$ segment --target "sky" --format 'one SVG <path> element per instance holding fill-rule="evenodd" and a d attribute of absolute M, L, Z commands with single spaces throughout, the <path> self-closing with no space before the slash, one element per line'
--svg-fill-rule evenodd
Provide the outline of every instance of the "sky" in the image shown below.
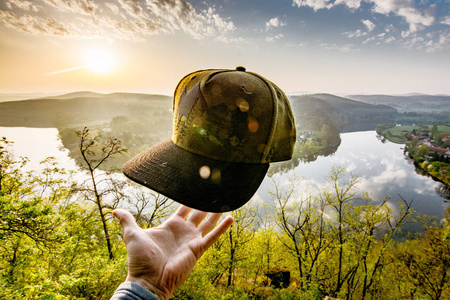
<path fill-rule="evenodd" d="M 404 94 L 417 93 L 450 95 L 450 0 L 220 0 L 208 1 L 186 0 L 38 0 L 34 1 L 2 0 L 0 4 L 0 93 L 14 93 L 91 91 L 104 93 L 121 92 L 153 93 L 171 95 L 178 82 L 184 75 L 200 69 L 217 68 L 233 69 L 237 66 L 244 66 L 249 71 L 256 72 L 274 82 L 287 94 L 328 93 L 339 95 L 362 94 Z"/>

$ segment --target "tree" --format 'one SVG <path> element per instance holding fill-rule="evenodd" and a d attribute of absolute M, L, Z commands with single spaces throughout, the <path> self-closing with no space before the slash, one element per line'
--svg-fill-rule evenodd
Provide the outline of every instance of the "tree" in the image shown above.
<path fill-rule="evenodd" d="M 43 162 L 46 166 L 40 176 L 31 171 L 25 174 L 21 171 L 27 165 L 28 159 L 22 158 L 16 161 L 10 150 L 12 143 L 3 138 L 0 141 L 0 248 L 3 249 L 0 270 L 7 270 L 6 274 L 2 274 L 10 284 L 15 284 L 17 272 L 29 259 L 29 253 L 36 247 L 50 247 L 52 243 L 60 242 L 62 237 L 55 227 L 59 221 L 55 216 L 54 205 L 62 199 L 68 199 L 71 194 L 71 186 L 65 181 L 58 178 L 52 174 L 65 174 L 64 170 L 57 168 L 53 159 L 48 159 Z"/>
<path fill-rule="evenodd" d="M 90 184 L 79 190 L 84 193 L 87 199 L 93 200 L 96 205 L 103 228 L 103 229 L 110 260 L 114 258 L 107 222 L 107 208 L 114 208 L 118 205 L 110 205 L 105 201 L 104 197 L 112 192 L 117 191 L 114 180 L 108 180 L 111 185 L 112 189 L 108 189 L 101 185 L 105 183 L 105 179 L 98 179 L 102 174 L 97 171 L 99 167 L 113 157 L 124 153 L 127 150 L 121 146 L 121 141 L 114 137 L 104 138 L 101 134 L 91 135 L 88 128 L 85 127 L 83 130 L 78 132 L 80 140 L 79 145 L 79 150 L 83 159 L 84 165 L 81 167 L 86 170 L 90 178 Z M 94 199 L 90 199 L 92 195 Z"/>
<path fill-rule="evenodd" d="M 414 293 L 420 292 L 420 295 L 426 295 L 433 300 L 446 299 L 450 298 L 450 214 L 450 208 L 444 212 L 444 218 L 439 225 L 425 217 L 420 218 L 425 227 L 425 231 L 422 237 L 406 241 L 394 252 L 395 262 L 395 268 L 399 269 L 399 274 L 405 282 L 412 284 Z"/>
<path fill-rule="evenodd" d="M 235 284 L 235 269 L 238 262 L 245 259 L 245 254 L 240 251 L 243 246 L 254 238 L 255 233 L 253 229 L 256 211 L 247 205 L 231 212 L 234 219 L 234 221 L 225 235 L 228 240 L 226 246 L 229 256 L 227 269 L 228 273 L 227 283 L 227 287 L 231 286 Z"/>
<path fill-rule="evenodd" d="M 345 272 L 343 260 L 344 258 L 344 245 L 348 231 L 348 229 L 345 225 L 348 217 L 348 207 L 351 201 L 354 200 L 357 193 L 356 187 L 360 180 L 355 174 L 350 174 L 348 179 L 345 168 L 338 166 L 332 166 L 328 179 L 329 189 L 323 189 L 321 196 L 323 200 L 331 210 L 336 219 L 335 218 L 336 227 L 332 227 L 338 243 L 337 247 L 338 255 L 338 264 L 336 285 L 331 292 L 331 296 L 336 296 L 341 289 L 346 279 L 350 276 L 351 272 Z"/>
<path fill-rule="evenodd" d="M 424 158 L 425 156 L 429 155 L 430 151 L 430 147 L 429 146 L 425 144 L 421 144 L 418 149 L 417 152 L 417 154 L 420 158 Z"/>
<path fill-rule="evenodd" d="M 385 252 L 392 241 L 396 232 L 406 221 L 413 213 L 411 207 L 412 201 L 408 202 L 401 197 L 403 203 L 400 207 L 398 216 L 393 216 L 390 208 L 387 204 L 391 197 L 385 198 L 381 204 L 377 205 L 368 204 L 359 206 L 361 208 L 355 217 L 360 216 L 359 222 L 355 222 L 350 225 L 356 234 L 354 236 L 360 237 L 355 241 L 360 247 L 357 253 L 360 254 L 358 266 L 362 265 L 362 289 L 360 299 L 363 300 L 371 290 L 376 278 L 376 274 L 380 271 L 383 266 L 383 260 Z M 377 239 L 377 235 L 384 233 L 383 239 Z"/>
<path fill-rule="evenodd" d="M 296 194 L 296 187 L 298 183 L 295 179 L 291 179 L 286 189 L 281 184 L 274 181 L 273 189 L 270 193 L 275 202 L 277 212 L 276 216 L 277 224 L 283 232 L 287 235 L 289 243 L 284 243 L 285 247 L 293 254 L 297 261 L 299 274 L 301 278 L 304 276 L 304 265 L 305 260 L 304 239 L 302 235 L 302 231 L 311 218 L 311 200 L 309 196 L 304 197 Z"/>
<path fill-rule="evenodd" d="M 142 190 L 142 187 L 132 184 L 133 191 L 129 193 L 132 195 L 122 195 L 132 207 L 131 211 L 140 227 L 145 228 L 149 228 L 157 226 L 163 222 L 166 219 L 171 216 L 174 211 L 173 201 L 166 197 L 150 190 L 146 191 Z"/>

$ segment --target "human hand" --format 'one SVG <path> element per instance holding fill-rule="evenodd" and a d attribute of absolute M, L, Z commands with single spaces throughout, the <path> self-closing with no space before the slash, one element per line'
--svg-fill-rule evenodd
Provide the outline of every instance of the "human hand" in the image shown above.
<path fill-rule="evenodd" d="M 171 217 L 160 226 L 144 230 L 138 226 L 130 212 L 120 209 L 113 211 L 113 215 L 119 219 L 124 232 L 124 241 L 126 245 L 128 258 L 128 273 L 126 281 L 134 282 L 150 290 L 162 299 L 169 299 L 177 288 L 187 279 L 197 261 L 202 255 L 229 227 L 233 221 L 232 216 L 226 217 L 216 228 L 215 226 L 221 215 L 220 213 L 213 213 L 205 220 L 208 213 L 194 210 L 191 216 L 187 219 L 192 209 L 182 205 Z"/>

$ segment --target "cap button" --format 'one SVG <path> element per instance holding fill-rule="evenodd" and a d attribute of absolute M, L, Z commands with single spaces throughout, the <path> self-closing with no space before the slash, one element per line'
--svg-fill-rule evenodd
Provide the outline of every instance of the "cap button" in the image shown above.
<path fill-rule="evenodd" d="M 237 66 L 236 69 L 237 71 L 241 71 L 245 72 L 246 70 L 246 68 L 242 66 Z"/>

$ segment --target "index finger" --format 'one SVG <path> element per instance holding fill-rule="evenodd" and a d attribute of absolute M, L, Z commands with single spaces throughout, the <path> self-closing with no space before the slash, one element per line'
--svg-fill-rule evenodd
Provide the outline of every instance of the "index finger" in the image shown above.
<path fill-rule="evenodd" d="M 228 216 L 216 227 L 210 232 L 204 236 L 203 243 L 204 247 L 205 245 L 205 250 L 209 248 L 212 244 L 218 240 L 220 236 L 226 232 L 233 222 L 234 221 L 232 216 Z"/>
<path fill-rule="evenodd" d="M 210 232 L 216 225 L 222 214 L 223 213 L 213 213 L 209 215 L 209 217 L 203 222 L 202 222 L 198 228 L 202 235 L 203 236 L 204 236 Z"/>
<path fill-rule="evenodd" d="M 192 208 L 186 207 L 188 206 L 181 205 L 177 210 L 173 216 L 178 216 L 184 219 L 186 219 L 190 212 L 191 212 Z"/>

